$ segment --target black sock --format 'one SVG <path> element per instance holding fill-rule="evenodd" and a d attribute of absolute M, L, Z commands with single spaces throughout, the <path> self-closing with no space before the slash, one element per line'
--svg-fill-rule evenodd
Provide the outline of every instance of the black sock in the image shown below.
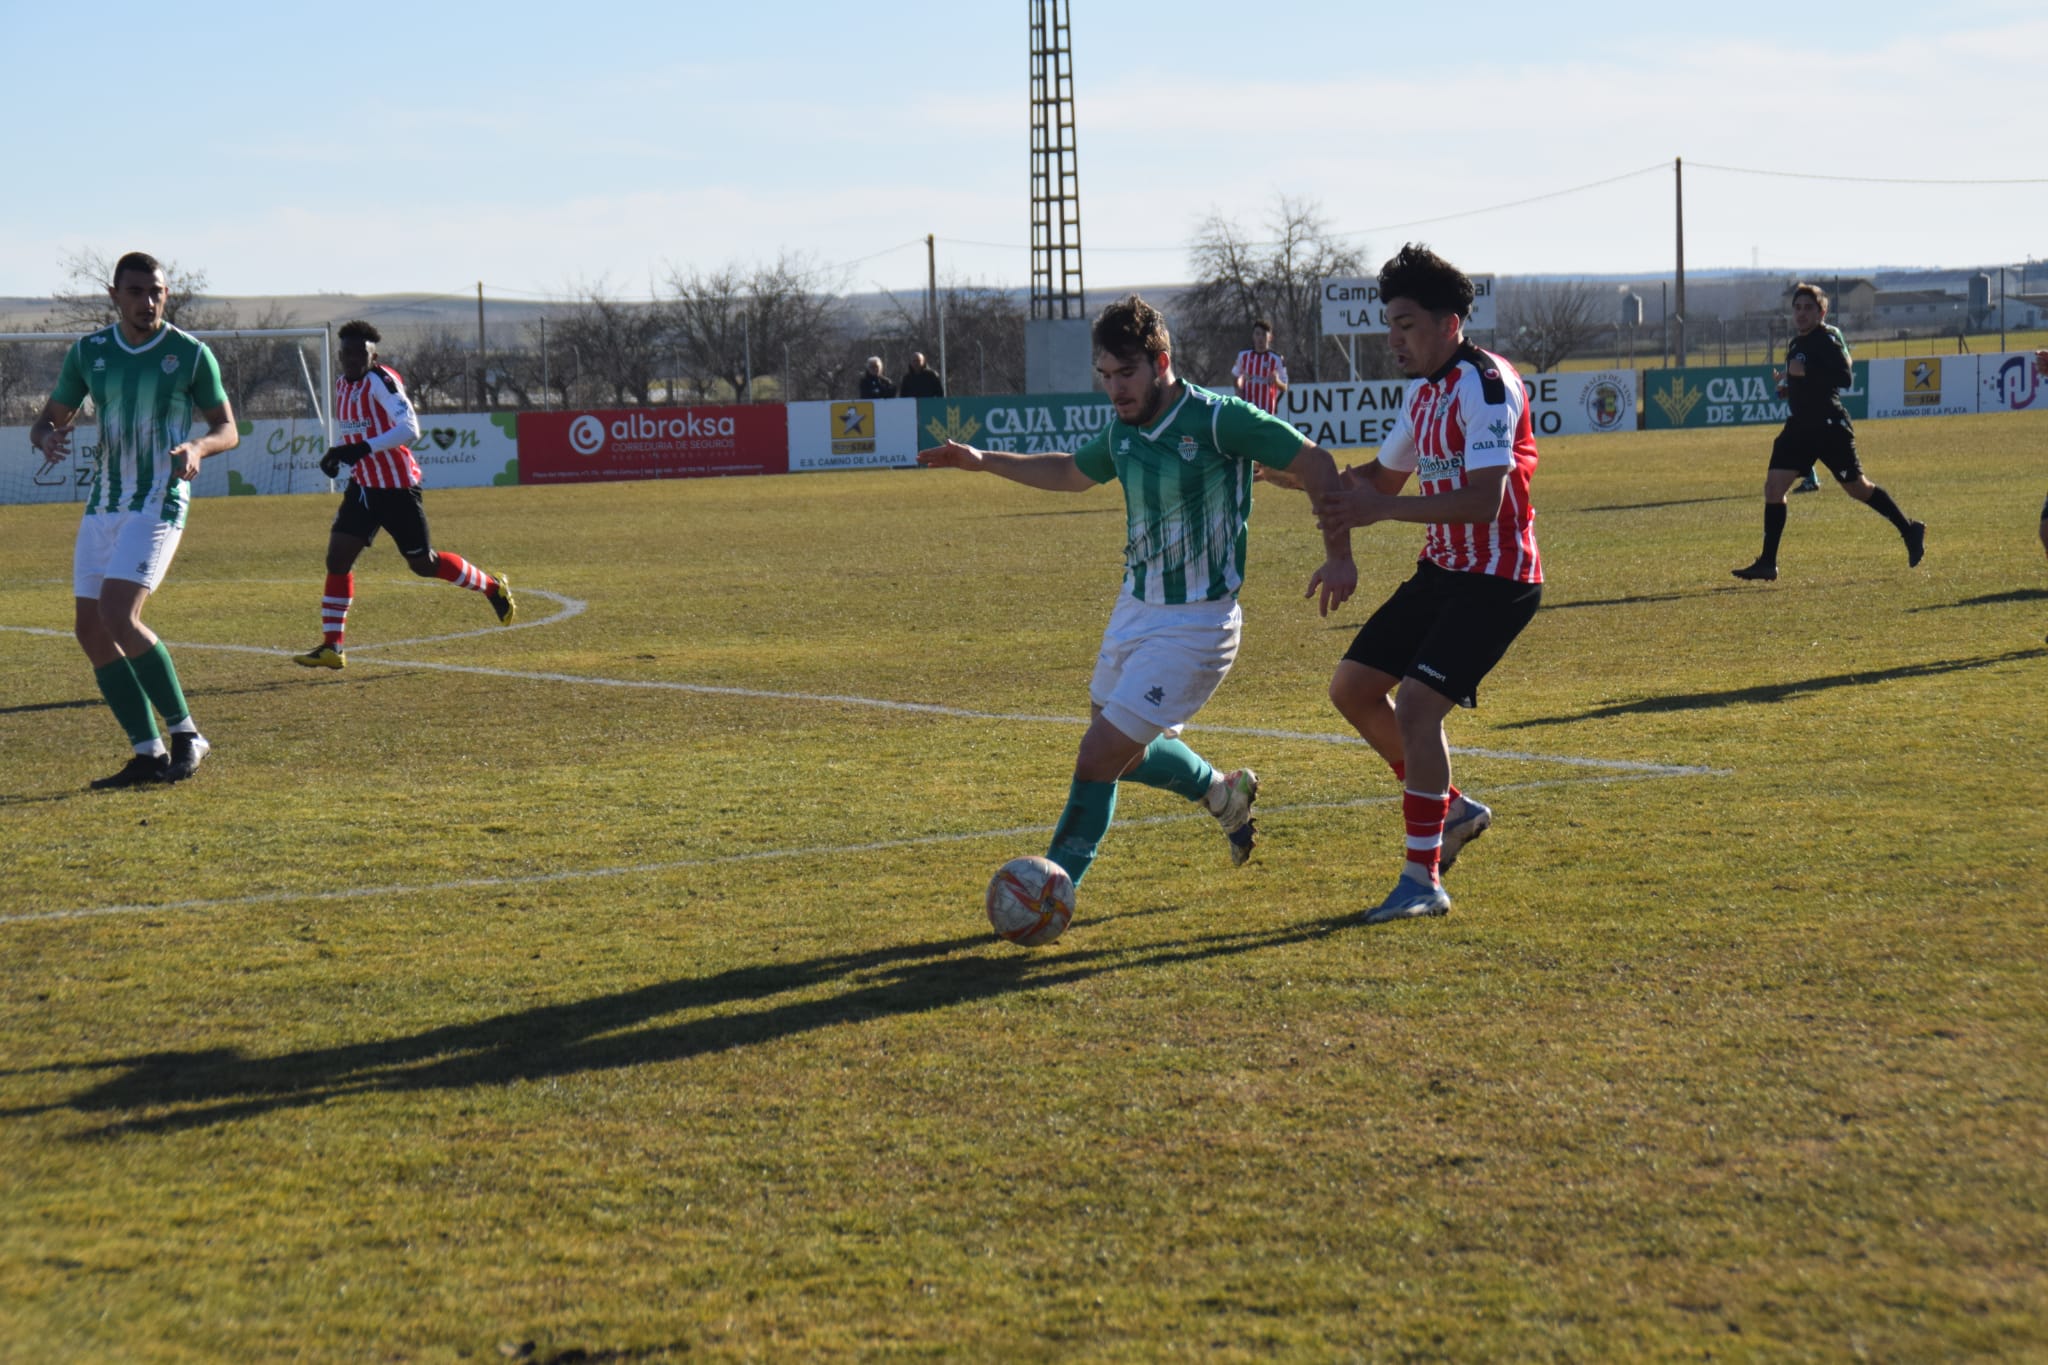
<path fill-rule="evenodd" d="M 1764 509 L 1764 541 L 1760 562 L 1775 565 L 1780 541 L 1786 525 L 1788 509 L 1785 503 L 1766 503 Z"/>
<path fill-rule="evenodd" d="M 1871 497 L 1867 501 L 1869 506 L 1887 519 L 1904 535 L 1909 527 L 1909 522 L 1893 500 L 1883 488 L 1874 486 Z"/>

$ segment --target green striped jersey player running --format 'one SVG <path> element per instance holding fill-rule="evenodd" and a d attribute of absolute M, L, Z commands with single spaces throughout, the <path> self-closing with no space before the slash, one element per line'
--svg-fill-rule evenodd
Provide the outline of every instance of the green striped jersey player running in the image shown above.
<path fill-rule="evenodd" d="M 1252 812 L 1259 780 L 1249 767 L 1221 774 L 1178 737 L 1218 687 L 1234 662 L 1242 629 L 1239 605 L 1255 463 L 1286 469 L 1307 489 L 1335 491 L 1339 479 L 1333 457 L 1285 422 L 1245 402 L 1186 383 L 1174 371 L 1168 327 L 1157 310 L 1133 294 L 1107 307 L 1092 326 L 1094 361 L 1115 418 L 1073 453 L 985 451 L 955 441 L 919 452 L 920 465 L 989 472 L 1046 491 L 1084 492 L 1114 479 L 1123 489 L 1127 528 L 1124 585 L 1105 632 L 1091 684 L 1091 721 L 1080 742 L 1070 792 L 1047 853 L 1078 885 L 1090 867 L 1113 816 L 1119 781 L 1135 781 L 1199 802 L 1220 822 L 1234 864 L 1247 860 L 1256 841 Z M 1348 598 L 1357 584 L 1347 531 L 1325 535 L 1326 559 L 1309 580 L 1325 614 Z"/>
<path fill-rule="evenodd" d="M 108 292 L 120 320 L 75 342 L 68 351 L 57 384 L 30 434 L 31 442 L 50 465 L 68 457 L 76 415 L 90 397 L 98 417 L 96 458 L 73 555 L 75 634 L 93 668 L 103 697 L 129 737 L 135 756 L 120 771 L 91 783 L 95 789 L 180 781 L 191 776 L 210 747 L 194 723 L 169 652 L 141 620 L 143 606 L 165 577 L 184 530 L 192 480 L 204 458 L 235 448 L 239 438 L 216 359 L 202 341 L 167 323 L 167 275 L 154 257 L 136 251 L 119 258 Z M 189 437 L 195 408 L 208 425 L 203 435 Z M 168 749 L 156 718 L 160 712 L 170 736 Z"/>

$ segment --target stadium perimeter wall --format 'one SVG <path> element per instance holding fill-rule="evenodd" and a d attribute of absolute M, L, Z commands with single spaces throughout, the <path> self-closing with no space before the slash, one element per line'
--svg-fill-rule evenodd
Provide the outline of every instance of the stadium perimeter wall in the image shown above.
<path fill-rule="evenodd" d="M 428 486 L 437 488 L 910 467 L 920 447 L 953 438 L 987 448 L 1032 452 L 1073 449 L 1105 426 L 1112 414 L 1102 393 L 1076 393 L 1008 396 L 429 415 L 415 450 Z M 1523 376 L 1538 437 L 1778 423 L 1787 415 L 1769 365 L 1554 373 Z M 2031 352 L 1889 358 L 1857 363 L 1845 403 L 1853 419 L 1886 419 L 1998 412 L 2048 412 L 2048 387 L 2034 375 Z M 333 487 L 316 468 L 326 442 L 318 420 L 243 421 L 238 449 L 206 461 L 193 489 L 196 496 L 325 492 Z M 1294 385 L 1283 398 L 1280 415 L 1320 444 L 1337 450 L 1380 445 L 1399 411 L 1405 380 Z M 29 444 L 27 427 L 0 428 L 0 503 L 82 502 L 96 455 L 92 426 L 82 424 L 69 459 L 47 466 Z"/>

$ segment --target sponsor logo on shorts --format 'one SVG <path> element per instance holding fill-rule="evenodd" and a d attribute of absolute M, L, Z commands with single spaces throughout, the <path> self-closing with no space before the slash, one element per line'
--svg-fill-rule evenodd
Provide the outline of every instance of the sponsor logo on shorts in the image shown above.
<path fill-rule="evenodd" d="M 1446 677 L 1441 672 L 1426 664 L 1417 663 L 1415 667 L 1415 671 L 1428 677 L 1443 681 Z"/>
<path fill-rule="evenodd" d="M 1162 686 L 1155 685 L 1143 695 L 1147 702 L 1156 706 L 1162 702 L 1165 694 Z"/>

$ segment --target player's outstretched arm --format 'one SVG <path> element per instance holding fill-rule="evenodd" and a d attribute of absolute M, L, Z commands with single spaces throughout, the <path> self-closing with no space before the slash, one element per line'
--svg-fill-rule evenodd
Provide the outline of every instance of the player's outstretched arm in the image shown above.
<path fill-rule="evenodd" d="M 951 468 L 992 473 L 1023 485 L 1048 491 L 1082 492 L 1097 487 L 1096 481 L 1080 470 L 1072 454 L 1064 452 L 1025 453 L 983 450 L 954 441 L 949 441 L 940 446 L 921 450 L 916 458 L 921 466 L 933 468 Z"/>
<path fill-rule="evenodd" d="M 1352 552 L 1349 528 L 1327 526 L 1323 531 L 1326 559 L 1311 575 L 1305 595 L 1317 599 L 1320 616 L 1326 616 L 1350 598 L 1357 586 L 1357 571 Z M 1343 478 L 1329 452 L 1318 445 L 1306 443 L 1291 462 L 1288 471 L 1313 502 L 1320 496 L 1338 494 L 1343 486 Z"/>

